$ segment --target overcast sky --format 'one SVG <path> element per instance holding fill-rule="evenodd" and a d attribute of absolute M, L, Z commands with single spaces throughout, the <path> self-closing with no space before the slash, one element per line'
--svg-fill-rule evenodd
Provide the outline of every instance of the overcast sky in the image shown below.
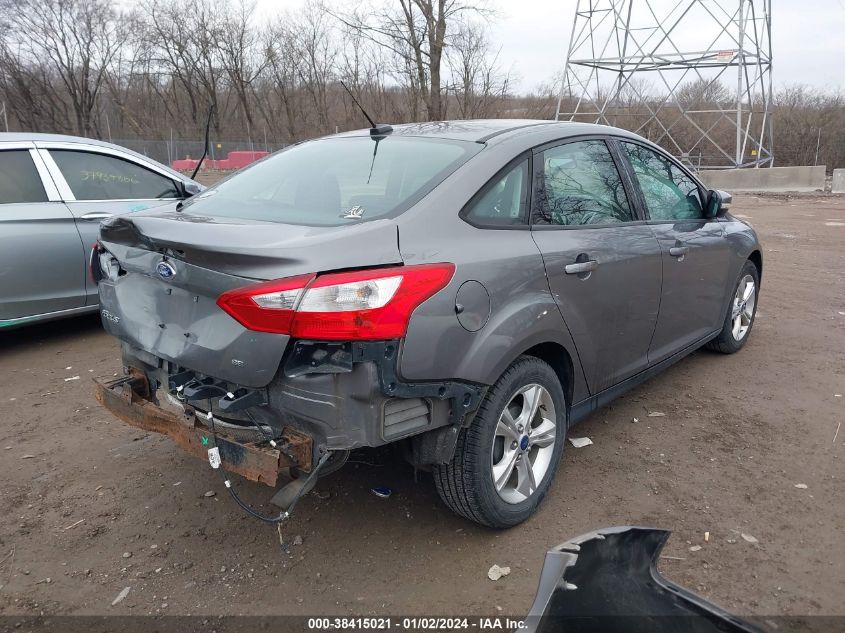
<path fill-rule="evenodd" d="M 802 83 L 825 89 L 841 89 L 845 87 L 845 0 L 772 0 L 773 60 L 775 87 L 788 83 Z M 577 0 L 488 0 L 499 13 L 490 26 L 490 40 L 501 46 L 500 59 L 503 67 L 510 70 L 521 79 L 516 86 L 519 91 L 527 91 L 550 79 L 563 67 Z M 303 0 L 258 0 L 259 15 L 268 16 L 285 9 L 301 6 Z M 673 6 L 678 0 L 653 0 L 654 6 Z M 727 4 L 736 4 L 736 0 L 721 0 Z"/>

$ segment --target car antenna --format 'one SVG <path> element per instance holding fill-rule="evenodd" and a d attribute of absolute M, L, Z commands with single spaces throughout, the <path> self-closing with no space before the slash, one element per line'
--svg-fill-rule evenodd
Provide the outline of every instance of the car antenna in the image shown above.
<path fill-rule="evenodd" d="M 370 124 L 370 136 L 375 141 L 375 145 L 371 162 L 367 183 L 371 180 L 374 164 L 378 149 L 378 143 L 394 130 L 391 125 L 385 124 L 377 124 L 368 114 L 345 83 L 341 79 L 340 83 L 350 96 L 355 104 L 361 111 Z"/>
<path fill-rule="evenodd" d="M 209 140 L 210 124 L 214 107 L 212 104 L 209 108 L 205 130 L 204 145 L 204 151 L 195 168 L 191 175 L 191 179 L 194 179 L 208 153 Z"/>
<path fill-rule="evenodd" d="M 370 135 L 379 140 L 393 131 L 392 125 L 384 124 L 378 124 L 371 118 L 352 92 L 342 80 L 339 82 L 350 96 L 355 104 L 370 124 Z"/>
<path fill-rule="evenodd" d="M 214 108 L 213 103 L 209 108 L 206 124 L 204 142 L 204 151 L 190 177 L 192 181 L 198 172 L 202 164 L 208 153 L 209 141 L 210 126 L 212 114 Z M 177 212 L 181 211 L 185 201 L 181 200 L 177 203 L 176 208 Z"/>

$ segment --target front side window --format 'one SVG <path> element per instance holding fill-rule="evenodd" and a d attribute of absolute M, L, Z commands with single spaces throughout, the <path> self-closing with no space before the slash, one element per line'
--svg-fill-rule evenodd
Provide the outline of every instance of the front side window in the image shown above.
<path fill-rule="evenodd" d="M 525 224 L 526 217 L 528 170 L 528 160 L 526 159 L 497 177 L 483 189 L 481 195 L 474 200 L 465 214 L 466 218 L 477 224 L 493 226 L 508 226 Z"/>
<path fill-rule="evenodd" d="M 304 143 L 270 156 L 189 200 L 182 208 L 185 213 L 215 217 L 227 217 L 313 226 L 337 226 L 394 216 L 408 209 L 483 147 L 479 143 L 403 136 L 396 134 L 377 139 L 366 136 L 356 136 L 321 139 Z"/>
<path fill-rule="evenodd" d="M 28 150 L 7 150 L 0 152 L 0 204 L 13 203 L 29 203 L 44 202 L 48 200 L 40 177 L 30 154 Z"/>
<path fill-rule="evenodd" d="M 634 221 L 634 217 L 621 179 L 611 154 L 605 142 L 599 139 L 569 143 L 544 151 L 535 192 L 536 206 L 535 223 L 567 226 L 612 224 Z"/>
<path fill-rule="evenodd" d="M 638 144 L 623 142 L 621 144 L 637 177 L 651 220 L 668 220 L 699 219 L 705 216 L 698 186 L 688 175 L 667 158 L 650 149 Z"/>
<path fill-rule="evenodd" d="M 120 200 L 143 199 L 165 199 L 181 197 L 176 185 L 172 179 L 151 171 L 135 163 L 117 157 L 86 151 L 50 149 L 50 154 L 59 168 L 77 200 Z"/>

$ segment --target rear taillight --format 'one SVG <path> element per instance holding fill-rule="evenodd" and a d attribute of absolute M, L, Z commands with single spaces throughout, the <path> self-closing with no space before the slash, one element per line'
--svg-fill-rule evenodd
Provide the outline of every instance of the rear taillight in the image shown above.
<path fill-rule="evenodd" d="M 256 284 L 224 292 L 217 300 L 217 304 L 230 315 L 250 330 L 277 333 L 289 333 L 294 314 L 294 310 L 306 287 L 316 276 L 311 274 Z"/>
<path fill-rule="evenodd" d="M 307 275 L 258 284 L 226 292 L 218 298 L 217 305 L 250 330 L 288 334 L 294 337 L 323 340 L 389 339 L 404 336 L 412 313 L 421 304 L 447 285 L 453 276 L 455 267 L 449 263 L 391 267 L 322 275 Z"/>

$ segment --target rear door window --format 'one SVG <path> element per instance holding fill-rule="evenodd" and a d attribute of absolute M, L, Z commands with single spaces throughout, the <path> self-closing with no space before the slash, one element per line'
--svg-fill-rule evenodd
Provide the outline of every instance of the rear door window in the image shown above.
<path fill-rule="evenodd" d="M 537 179 L 535 214 L 534 222 L 538 224 L 573 226 L 614 224 L 631 221 L 635 219 L 619 173 L 606 143 L 601 140 L 588 140 L 564 144 L 544 151 Z"/>
<path fill-rule="evenodd" d="M 167 199 L 180 197 L 175 181 L 135 163 L 113 156 L 93 152 L 74 150 L 50 149 L 50 153 L 63 175 L 77 200 L 121 200 L 144 199 Z"/>
<path fill-rule="evenodd" d="M 642 145 L 626 142 L 621 142 L 624 151 L 630 162 L 636 176 L 646 204 L 650 219 L 670 221 L 688 219 L 700 219 L 705 217 L 699 188 L 695 181 L 669 159 Z"/>
<path fill-rule="evenodd" d="M 0 204 L 17 203 L 35 203 L 48 201 L 42 181 L 28 150 L 6 150 L 0 152 Z"/>

